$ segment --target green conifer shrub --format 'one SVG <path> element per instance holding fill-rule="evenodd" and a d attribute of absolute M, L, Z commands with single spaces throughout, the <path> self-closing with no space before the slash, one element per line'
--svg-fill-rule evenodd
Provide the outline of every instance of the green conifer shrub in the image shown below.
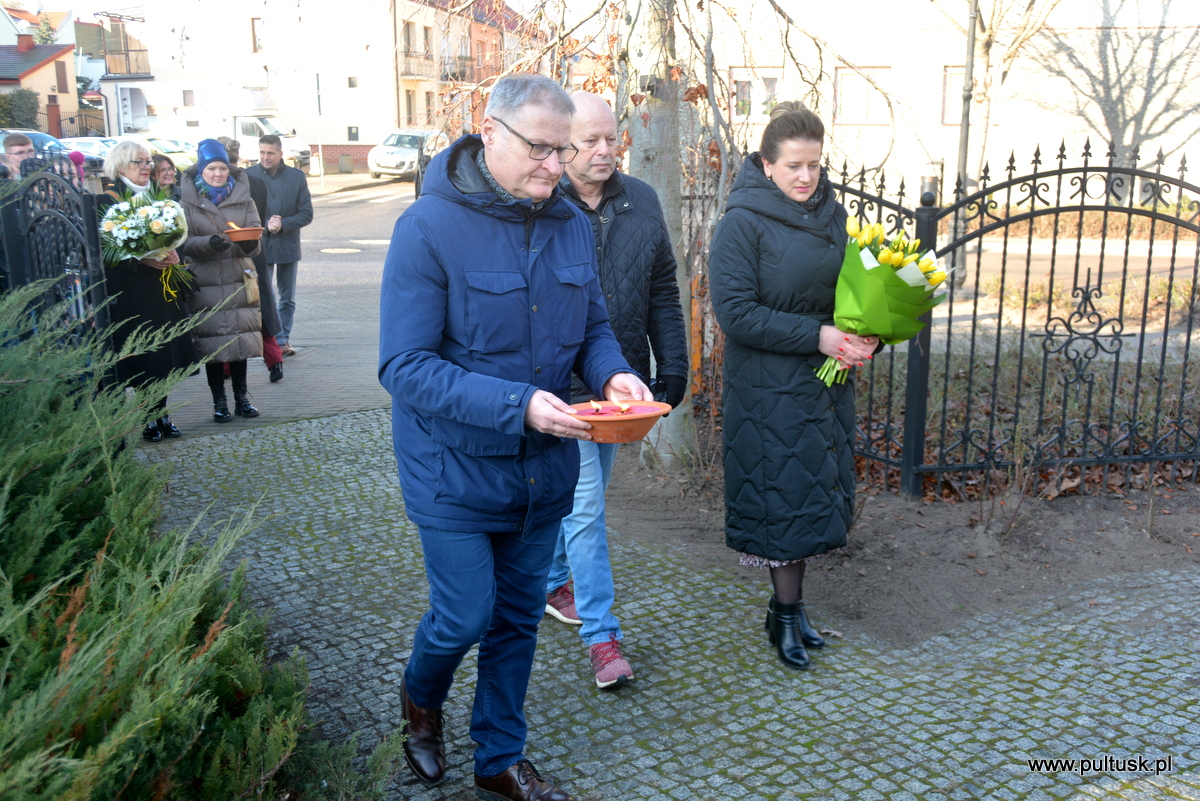
<path fill-rule="evenodd" d="M 253 526 L 253 508 L 225 520 L 212 540 L 202 542 L 196 525 L 189 531 L 158 530 L 166 474 L 122 448 L 122 438 L 138 431 L 172 381 L 132 396 L 103 380 L 116 360 L 163 344 L 188 325 L 131 336 L 121 353 L 110 353 L 88 321 L 71 320 L 69 303 L 40 307 L 48 283 L 0 294 L 0 518 L 0 799 L 347 799 L 379 799 L 399 766 L 399 736 L 386 739 L 362 767 L 356 761 L 356 743 L 331 746 L 314 738 L 314 722 L 304 709 L 308 675 L 299 655 L 268 665 L 264 622 L 245 602 L 245 565 L 230 574 L 224 567 L 238 538 Z"/>

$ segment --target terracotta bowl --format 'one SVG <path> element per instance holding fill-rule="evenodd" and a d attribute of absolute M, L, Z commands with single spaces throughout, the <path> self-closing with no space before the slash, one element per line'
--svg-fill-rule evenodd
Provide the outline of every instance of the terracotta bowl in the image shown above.
<path fill-rule="evenodd" d="M 573 404 L 572 408 L 577 410 L 580 418 L 591 424 L 592 441 L 600 443 L 620 443 L 637 441 L 644 438 L 661 416 L 672 410 L 671 406 L 665 403 L 650 401 L 629 401 L 631 412 L 612 415 L 596 414 L 590 402 Z M 609 401 L 600 401 L 603 411 L 617 409 L 619 404 Z"/>
<path fill-rule="evenodd" d="M 232 242 L 243 241 L 260 240 L 264 227 L 245 227 L 236 229 L 229 228 L 225 233 Z"/>

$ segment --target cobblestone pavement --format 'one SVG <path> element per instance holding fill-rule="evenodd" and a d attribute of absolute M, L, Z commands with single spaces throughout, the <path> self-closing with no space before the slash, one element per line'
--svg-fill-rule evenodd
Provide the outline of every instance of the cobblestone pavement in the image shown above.
<path fill-rule="evenodd" d="M 798 675 L 780 667 L 761 632 L 765 598 L 724 572 L 696 574 L 669 550 L 650 551 L 613 531 L 612 546 L 618 605 L 636 681 L 612 694 L 596 691 L 576 630 L 547 619 L 542 630 L 527 709 L 531 727 L 528 755 L 585 801 L 640 799 L 773 799 L 1200 799 L 1200 668 L 1196 661 L 1200 571 L 1164 571 L 1111 578 L 1041 599 L 1010 615 L 981 618 L 911 649 L 899 650 L 859 634 L 852 620 L 829 619 L 818 598 L 809 600 L 815 619 L 846 634 L 815 655 L 813 671 Z M 168 522 L 182 526 L 199 514 L 214 522 L 256 502 L 260 527 L 239 545 L 258 604 L 271 611 L 271 644 L 279 654 L 297 648 L 307 657 L 313 684 L 311 707 L 331 738 L 361 731 L 368 745 L 399 724 L 398 684 L 427 589 L 415 527 L 406 520 L 396 476 L 387 411 L 375 410 L 220 433 L 142 450 L 148 459 L 173 463 Z M 472 799 L 468 725 L 475 658 L 467 657 L 447 706 L 449 780 L 428 790 L 405 775 L 391 798 L 424 801 Z M 1173 759 L 1170 772 L 1029 771 L 1027 759 L 1097 759 L 1107 756 Z"/>

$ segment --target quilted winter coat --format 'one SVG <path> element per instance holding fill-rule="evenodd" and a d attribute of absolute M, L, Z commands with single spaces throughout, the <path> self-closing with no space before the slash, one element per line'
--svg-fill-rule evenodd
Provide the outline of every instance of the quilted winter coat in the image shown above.
<path fill-rule="evenodd" d="M 181 195 L 189 229 L 186 241 L 179 249 L 180 255 L 190 258 L 189 268 L 196 277 L 197 289 L 189 301 L 189 307 L 193 315 L 203 314 L 231 296 L 231 300 L 193 330 L 202 361 L 234 362 L 262 355 L 261 315 L 258 303 L 249 304 L 244 291 L 244 271 L 254 271 L 253 254 L 258 252 L 258 247 L 247 254 L 236 244 L 217 254 L 208 243 L 212 235 L 229 231 L 229 221 L 240 227 L 260 226 L 258 215 L 244 171 L 236 168 L 231 170 L 229 180 L 235 181 L 235 187 L 219 207 L 200 195 L 194 184 L 196 169 L 194 165 L 185 172 L 182 180 Z"/>
<path fill-rule="evenodd" d="M 786 197 L 763 172 L 759 154 L 751 154 L 743 164 L 713 238 L 709 264 L 710 291 L 717 320 L 726 337 L 724 353 L 723 423 L 727 545 L 738 551 L 777 560 L 796 560 L 844 545 L 851 521 L 854 493 L 852 433 L 855 416 L 853 381 L 828 387 L 813 372 L 827 358 L 818 351 L 820 326 L 832 323 L 835 289 L 846 242 L 846 211 L 830 192 L 815 212 Z"/>
<path fill-rule="evenodd" d="M 689 373 L 688 350 L 679 290 L 676 278 L 676 262 L 658 197 L 649 184 L 616 171 L 606 183 L 601 201 L 593 211 L 580 197 L 565 173 L 559 185 L 564 197 L 571 201 L 590 222 L 595 238 L 599 277 L 613 331 L 629 364 L 649 383 L 652 349 L 657 376 L 687 377 Z M 576 376 L 572 383 L 572 403 L 595 398 Z"/>
<path fill-rule="evenodd" d="M 597 393 L 613 375 L 630 370 L 611 331 L 596 273 L 592 232 L 585 217 L 557 193 L 535 213 L 529 199 L 500 201 L 476 166 L 475 157 L 482 145 L 479 135 L 468 135 L 433 158 L 426 171 L 422 196 L 398 218 L 385 262 L 380 303 L 379 380 L 392 396 L 393 442 L 407 515 L 417 525 L 452 531 L 513 532 L 558 520 L 570 513 L 580 466 L 577 441 L 526 429 L 523 416 L 531 396 L 539 388 L 567 400 L 573 370 Z"/>

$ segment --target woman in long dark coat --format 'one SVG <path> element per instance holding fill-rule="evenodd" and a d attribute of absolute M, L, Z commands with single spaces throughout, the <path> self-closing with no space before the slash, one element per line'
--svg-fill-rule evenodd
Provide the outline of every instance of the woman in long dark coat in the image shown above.
<path fill-rule="evenodd" d="M 182 298 L 166 299 L 161 281 L 162 270 L 171 264 L 179 264 L 178 252 L 172 251 L 160 259 L 124 260 L 113 267 L 106 267 L 106 293 L 115 297 L 110 307 L 114 346 L 120 350 L 130 334 L 141 325 L 160 328 L 181 322 L 189 315 Z M 105 169 L 114 189 L 97 198 L 100 217 L 117 200 L 148 191 L 151 187 L 151 154 L 144 144 L 127 140 L 116 144 L 106 156 Z M 152 381 L 166 378 L 175 370 L 188 368 L 196 363 L 196 349 L 190 334 L 183 334 L 154 351 L 122 360 L 116 367 L 117 379 L 137 389 Z M 171 421 L 166 411 L 166 397 L 156 406 L 157 418 L 146 426 L 142 434 L 145 440 L 154 442 L 181 436 L 181 432 Z"/>
<path fill-rule="evenodd" d="M 875 351 L 877 339 L 840 332 L 833 324 L 835 286 L 845 250 L 847 213 L 834 196 L 828 178 L 820 166 L 824 126 L 816 115 L 799 103 L 779 103 L 764 133 L 760 152 L 750 155 L 742 166 L 713 239 L 709 264 L 710 291 L 717 319 L 725 335 L 723 418 L 727 545 L 741 553 L 741 563 L 770 569 L 774 591 L 767 613 L 767 632 L 785 666 L 806 670 L 811 664 L 806 650 L 825 644 L 808 620 L 803 603 L 804 559 L 844 545 L 851 520 L 854 495 L 852 436 L 855 413 L 853 381 L 826 387 L 814 371 L 831 355 L 848 367 L 863 363 Z"/>

